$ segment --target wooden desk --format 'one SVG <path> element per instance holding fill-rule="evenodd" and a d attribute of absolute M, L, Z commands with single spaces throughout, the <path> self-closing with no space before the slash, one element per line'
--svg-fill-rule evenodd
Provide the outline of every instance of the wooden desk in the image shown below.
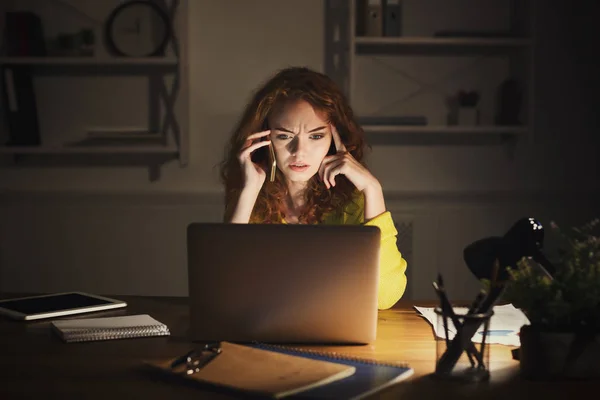
<path fill-rule="evenodd" d="M 185 298 L 158 298 L 113 296 L 127 301 L 130 305 L 124 310 L 95 313 L 94 316 L 113 316 L 130 314 L 147 313 L 169 326 L 172 335 L 167 337 L 66 344 L 50 331 L 49 322 L 23 322 L 0 318 L 0 399 L 26 398 L 85 399 L 93 398 L 116 399 L 173 399 L 187 397 L 192 398 L 232 398 L 225 395 L 153 379 L 139 369 L 142 358 L 173 357 L 190 349 L 191 344 L 185 337 L 188 326 L 188 309 Z M 428 375 L 434 370 L 435 344 L 430 326 L 411 309 L 412 304 L 400 304 L 401 308 L 380 312 L 377 342 L 368 346 L 348 346 L 324 349 L 381 360 L 406 361 L 416 370 L 414 376 L 375 397 L 386 399 L 399 398 L 406 399 L 493 398 L 513 400 L 535 394 L 543 395 L 544 399 L 563 398 L 576 390 L 591 389 L 597 394 L 600 383 L 553 383 L 521 381 L 518 375 L 518 362 L 511 360 L 510 347 L 493 345 L 490 353 L 492 377 L 489 383 L 467 384 L 434 381 Z"/>

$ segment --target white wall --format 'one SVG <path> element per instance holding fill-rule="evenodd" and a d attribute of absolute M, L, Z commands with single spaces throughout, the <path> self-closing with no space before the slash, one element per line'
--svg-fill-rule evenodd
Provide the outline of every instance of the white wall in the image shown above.
<path fill-rule="evenodd" d="M 180 100 L 189 101 L 189 126 L 190 148 L 190 165 L 182 170 L 175 161 L 162 168 L 162 177 L 159 181 L 150 183 L 145 168 L 57 168 L 43 169 L 17 168 L 0 170 L 0 188 L 9 190 L 126 191 L 160 193 L 165 191 L 203 193 L 221 191 L 215 166 L 221 159 L 225 142 L 252 90 L 275 70 L 293 64 L 304 64 L 316 69 L 322 69 L 323 47 L 323 10 L 320 0 L 279 2 L 274 0 L 255 2 L 194 0 L 181 2 L 179 15 L 179 36 L 190 41 L 185 55 L 188 60 L 189 80 L 183 82 Z M 38 78 L 36 85 L 44 138 L 52 143 L 68 141 L 70 136 L 82 134 L 87 124 L 126 125 L 142 124 L 147 117 L 146 92 L 143 78 L 97 78 L 85 80 L 80 77 Z M 97 5 L 93 2 L 83 2 L 86 11 L 103 21 L 111 7 Z M 34 0 L 12 0 L 19 4 L 30 5 L 39 4 Z M 66 104 L 58 104 L 57 93 Z M 280 17 L 266 18 L 266 12 Z M 68 0 L 73 4 L 79 4 L 80 0 Z M 113 5 L 120 0 L 111 0 Z M 124 122 L 122 115 L 129 117 Z"/>
<path fill-rule="evenodd" d="M 188 7 L 179 26 L 187 36 L 188 79 L 182 100 L 189 96 L 190 165 L 182 170 L 175 161 L 164 167 L 160 181 L 150 183 L 144 168 L 0 168 L 0 291 L 49 291 L 77 289 L 116 294 L 183 295 L 187 293 L 184 229 L 190 221 L 218 221 L 222 213 L 220 190 L 215 166 L 221 159 L 224 144 L 252 90 L 278 68 L 298 64 L 323 69 L 323 4 L 321 0 L 257 0 L 250 2 L 234 0 L 195 0 L 181 3 Z M 375 146 L 370 157 L 371 166 L 386 190 L 388 206 L 398 220 L 410 220 L 414 222 L 413 255 L 408 296 L 418 299 L 433 298 L 430 283 L 439 270 L 446 274 L 452 297 L 468 297 L 478 287 L 462 262 L 462 248 L 473 240 L 488 235 L 500 235 L 520 216 L 531 215 L 570 223 L 596 215 L 598 195 L 596 147 L 591 146 L 595 125 L 585 109 L 587 102 L 580 93 L 576 63 L 569 58 L 569 39 L 554 40 L 552 46 L 543 38 L 555 39 L 562 9 L 546 10 L 537 27 L 541 45 L 537 53 L 536 138 L 534 145 L 520 142 L 512 159 L 503 146 Z M 55 126 L 81 126 L 94 118 L 114 122 L 124 109 L 133 120 L 145 118 L 144 89 L 132 79 L 110 85 L 100 82 L 84 82 L 75 77 L 36 81 L 42 117 L 54 122 L 43 127 L 55 138 L 73 133 Z M 384 86 L 384 76 L 364 70 L 364 85 Z M 67 101 L 67 111 L 57 116 L 55 96 Z"/>

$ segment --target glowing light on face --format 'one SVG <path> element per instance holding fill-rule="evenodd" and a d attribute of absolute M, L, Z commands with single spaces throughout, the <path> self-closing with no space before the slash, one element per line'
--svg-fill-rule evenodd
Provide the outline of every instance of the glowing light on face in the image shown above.
<path fill-rule="evenodd" d="M 317 173 L 322 161 L 329 151 L 332 139 L 328 121 L 306 101 L 300 100 L 293 102 L 288 102 L 279 110 L 273 114 L 269 121 L 271 132 L 270 136 L 276 156 L 277 166 L 289 182 L 307 182 Z"/>

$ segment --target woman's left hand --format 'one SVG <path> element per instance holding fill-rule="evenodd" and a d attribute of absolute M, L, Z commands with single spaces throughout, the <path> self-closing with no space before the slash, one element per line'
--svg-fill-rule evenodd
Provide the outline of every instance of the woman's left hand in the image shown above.
<path fill-rule="evenodd" d="M 335 186 L 335 177 L 340 174 L 345 175 L 355 186 L 359 191 L 363 191 L 369 188 L 375 188 L 379 187 L 379 183 L 377 179 L 347 151 L 335 127 L 331 124 L 329 124 L 337 153 L 334 155 L 324 157 L 318 172 L 321 179 L 325 184 L 328 189 Z"/>

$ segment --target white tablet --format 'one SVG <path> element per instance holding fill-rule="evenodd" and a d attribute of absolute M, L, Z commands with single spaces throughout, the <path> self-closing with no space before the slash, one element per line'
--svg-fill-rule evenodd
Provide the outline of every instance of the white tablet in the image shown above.
<path fill-rule="evenodd" d="M 14 319 L 25 320 L 33 320 L 99 311 L 125 307 L 128 304 L 124 301 L 81 292 L 67 292 L 61 293 L 51 294 L 0 300 L 0 313 Z"/>

